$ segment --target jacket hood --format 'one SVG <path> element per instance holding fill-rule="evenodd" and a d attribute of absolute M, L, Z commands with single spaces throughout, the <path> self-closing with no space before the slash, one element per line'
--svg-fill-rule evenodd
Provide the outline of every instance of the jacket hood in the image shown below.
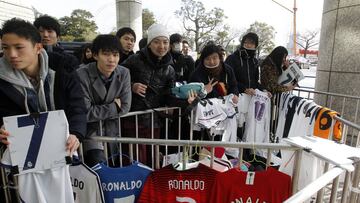
<path fill-rule="evenodd" d="M 32 85 L 23 71 L 15 69 L 11 65 L 5 58 L 6 57 L 2 57 L 0 60 L 0 78 L 12 84 L 20 86 L 26 88 L 32 88 Z M 48 56 L 45 50 L 43 48 L 40 52 L 39 56 L 40 72 L 40 80 L 44 81 L 47 75 L 48 71 L 48 66 L 45 64 L 48 64 Z"/>

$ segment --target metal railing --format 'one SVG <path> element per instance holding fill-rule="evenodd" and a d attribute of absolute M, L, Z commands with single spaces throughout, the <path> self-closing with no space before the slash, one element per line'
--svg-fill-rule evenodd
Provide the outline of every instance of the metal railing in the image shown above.
<path fill-rule="evenodd" d="M 129 144 L 129 155 L 131 159 L 138 160 L 138 145 L 142 144 L 151 146 L 152 168 L 160 168 L 160 146 L 165 146 L 165 155 L 167 155 L 167 150 L 169 146 L 175 146 L 180 153 L 181 148 L 206 146 L 211 147 L 211 167 L 213 163 L 214 153 L 214 147 L 218 146 L 235 148 L 239 149 L 239 163 L 241 163 L 243 156 L 243 152 L 245 148 L 268 149 L 267 158 L 268 162 L 272 156 L 270 150 L 288 150 L 295 151 L 295 159 L 292 180 L 293 195 L 285 202 L 302 202 L 310 198 L 317 193 L 317 202 L 323 202 L 325 189 L 330 185 L 331 191 L 330 202 L 334 202 L 340 197 L 342 202 L 349 202 L 354 203 L 360 200 L 357 191 L 359 191 L 360 171 L 360 164 L 355 165 L 355 171 L 346 171 L 339 167 L 334 167 L 327 164 L 324 171 L 324 174 L 301 190 L 297 189 L 302 151 L 300 148 L 284 144 L 266 143 L 234 143 L 214 141 L 194 141 L 192 135 L 192 130 L 189 131 L 190 136 L 190 140 L 181 140 L 181 118 L 178 122 L 179 127 L 177 131 L 178 135 L 176 140 L 170 140 L 168 136 L 169 130 L 169 118 L 165 117 L 165 135 L 164 139 L 154 139 L 154 114 L 161 110 L 167 114 L 171 111 L 178 110 L 180 119 L 181 115 L 180 108 L 175 107 L 173 108 L 159 108 L 154 110 L 150 110 L 135 112 L 131 112 L 118 118 L 119 130 L 119 137 L 96 136 L 90 139 L 100 142 L 109 143 L 111 142 L 119 144 L 121 153 L 121 144 Z M 135 138 L 126 138 L 121 135 L 121 119 L 127 117 L 131 116 L 135 117 L 135 126 L 138 126 L 138 118 L 145 114 L 151 114 L 151 137 L 148 139 L 140 138 L 137 127 L 134 132 Z M 344 142 L 351 145 L 359 146 L 359 138 L 360 126 L 353 122 L 341 117 L 335 117 L 335 119 L 341 121 L 343 125 L 343 135 L 352 135 L 350 144 L 345 139 Z M 355 116 L 356 119 L 360 97 L 349 96 L 345 95 L 327 93 L 329 97 L 339 96 L 348 99 L 356 99 L 357 101 Z M 336 193 L 339 187 L 340 175 L 345 173 L 345 179 L 342 185 L 342 194 L 338 197 Z M 300 90 L 298 89 L 295 91 L 308 93 L 308 100 L 311 94 L 327 94 L 325 93 L 316 91 Z M 359 132 L 357 135 L 349 133 L 350 130 Z M 99 122 L 100 133 L 102 133 L 102 122 Z M 133 154 L 133 144 L 135 148 L 136 155 Z M 107 153 L 107 146 L 105 143 L 105 153 Z M 343 106 L 342 109 L 345 110 L 347 106 Z M 2 189 L 6 190 L 9 188 L 5 187 Z M 183 161 L 187 161 L 184 157 Z M 190 128 L 192 129 L 192 122 Z"/>

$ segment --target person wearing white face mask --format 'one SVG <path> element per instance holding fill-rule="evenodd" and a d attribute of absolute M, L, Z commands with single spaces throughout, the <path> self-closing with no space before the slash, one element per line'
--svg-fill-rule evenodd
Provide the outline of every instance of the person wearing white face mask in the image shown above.
<path fill-rule="evenodd" d="M 170 53 L 172 57 L 173 65 L 176 75 L 176 82 L 184 83 L 188 82 L 189 77 L 192 72 L 193 72 L 195 68 L 195 64 L 193 59 L 189 56 L 184 55 L 182 52 L 183 44 L 182 45 L 183 38 L 180 34 L 176 33 L 170 36 Z"/>
<path fill-rule="evenodd" d="M 224 96 L 231 94 L 231 93 L 235 95 L 233 101 L 236 104 L 238 100 L 237 94 L 238 96 L 239 92 L 237 86 L 235 77 L 232 69 L 227 65 L 223 62 L 222 55 L 221 47 L 212 43 L 210 43 L 204 47 L 201 53 L 199 60 L 199 65 L 190 77 L 190 82 L 201 82 L 205 84 L 205 88 L 207 92 L 206 98 L 216 98 Z"/>
<path fill-rule="evenodd" d="M 263 86 L 259 82 L 259 63 L 256 57 L 256 49 L 258 45 L 258 35 L 254 33 L 250 32 L 243 36 L 239 49 L 232 54 L 227 57 L 225 63 L 232 67 L 237 81 L 238 88 L 240 93 L 245 93 L 249 95 L 255 95 L 255 89 L 264 90 Z"/>

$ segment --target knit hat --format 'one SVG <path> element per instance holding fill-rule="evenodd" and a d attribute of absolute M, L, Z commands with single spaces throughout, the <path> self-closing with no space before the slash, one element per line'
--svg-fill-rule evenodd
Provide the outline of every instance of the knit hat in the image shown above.
<path fill-rule="evenodd" d="M 149 45 L 152 41 L 155 38 L 160 37 L 164 37 L 169 38 L 169 33 L 167 29 L 164 25 L 160 24 L 152 24 L 148 29 L 148 37 L 147 44 Z"/>

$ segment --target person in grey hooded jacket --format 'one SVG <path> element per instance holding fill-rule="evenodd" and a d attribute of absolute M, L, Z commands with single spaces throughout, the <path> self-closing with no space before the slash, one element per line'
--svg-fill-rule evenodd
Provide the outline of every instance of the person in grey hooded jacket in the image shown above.
<path fill-rule="evenodd" d="M 80 144 L 80 140 L 86 135 L 86 112 L 83 101 L 83 92 L 77 79 L 74 74 L 69 75 L 64 69 L 64 67 L 49 67 L 48 62 L 48 56 L 46 52 L 42 47 L 40 35 L 35 27 L 31 23 L 18 19 L 14 18 L 5 22 L 3 26 L 3 30 L 2 47 L 5 55 L 0 60 L 0 147 L 10 144 L 7 138 L 12 132 L 7 131 L 3 125 L 3 117 L 64 109 L 69 125 L 69 134 L 65 148 L 69 151 L 70 156 L 76 151 Z M 59 188 L 63 185 L 54 180 L 57 178 L 51 179 L 47 176 L 49 182 L 51 182 L 53 188 Z M 51 174 L 51 170 L 44 170 L 42 173 L 36 174 L 38 178 L 44 174 Z M 34 187 L 38 187 L 37 184 L 27 183 Z M 63 193 L 52 194 L 59 196 Z M 25 149 L 30 146 L 24 146 Z"/>
<path fill-rule="evenodd" d="M 117 37 L 110 35 L 99 35 L 93 40 L 92 52 L 96 61 L 97 62 L 90 63 L 77 70 L 85 95 L 85 104 L 88 111 L 87 118 L 88 126 L 87 124 L 88 137 L 96 135 L 111 136 L 119 136 L 119 129 L 118 120 L 119 116 L 125 114 L 130 110 L 131 100 L 131 95 L 130 74 L 128 69 L 118 64 L 121 48 Z M 106 156 L 104 153 L 102 143 L 92 141 L 88 140 L 84 140 L 85 163 L 90 166 L 92 166 L 100 162 L 106 161 Z M 109 143 L 110 155 L 120 152 L 116 143 Z M 102 122 L 102 132 L 100 132 L 99 122 Z"/>
<path fill-rule="evenodd" d="M 0 125 L 3 125 L 2 118 L 8 116 L 63 109 L 68 120 L 70 134 L 67 148 L 72 152 L 76 150 L 79 146 L 79 141 L 86 135 L 86 112 L 83 101 L 83 93 L 75 75 L 67 73 L 63 68 L 57 67 L 50 68 L 48 65 L 48 56 L 45 50 L 42 48 L 40 35 L 34 26 L 25 21 L 14 18 L 4 23 L 3 30 L 2 46 L 4 51 L 4 57 L 0 58 Z M 3 127 L 0 131 L 0 139 L 3 144 L 8 144 L 6 138 L 8 133 Z"/>

